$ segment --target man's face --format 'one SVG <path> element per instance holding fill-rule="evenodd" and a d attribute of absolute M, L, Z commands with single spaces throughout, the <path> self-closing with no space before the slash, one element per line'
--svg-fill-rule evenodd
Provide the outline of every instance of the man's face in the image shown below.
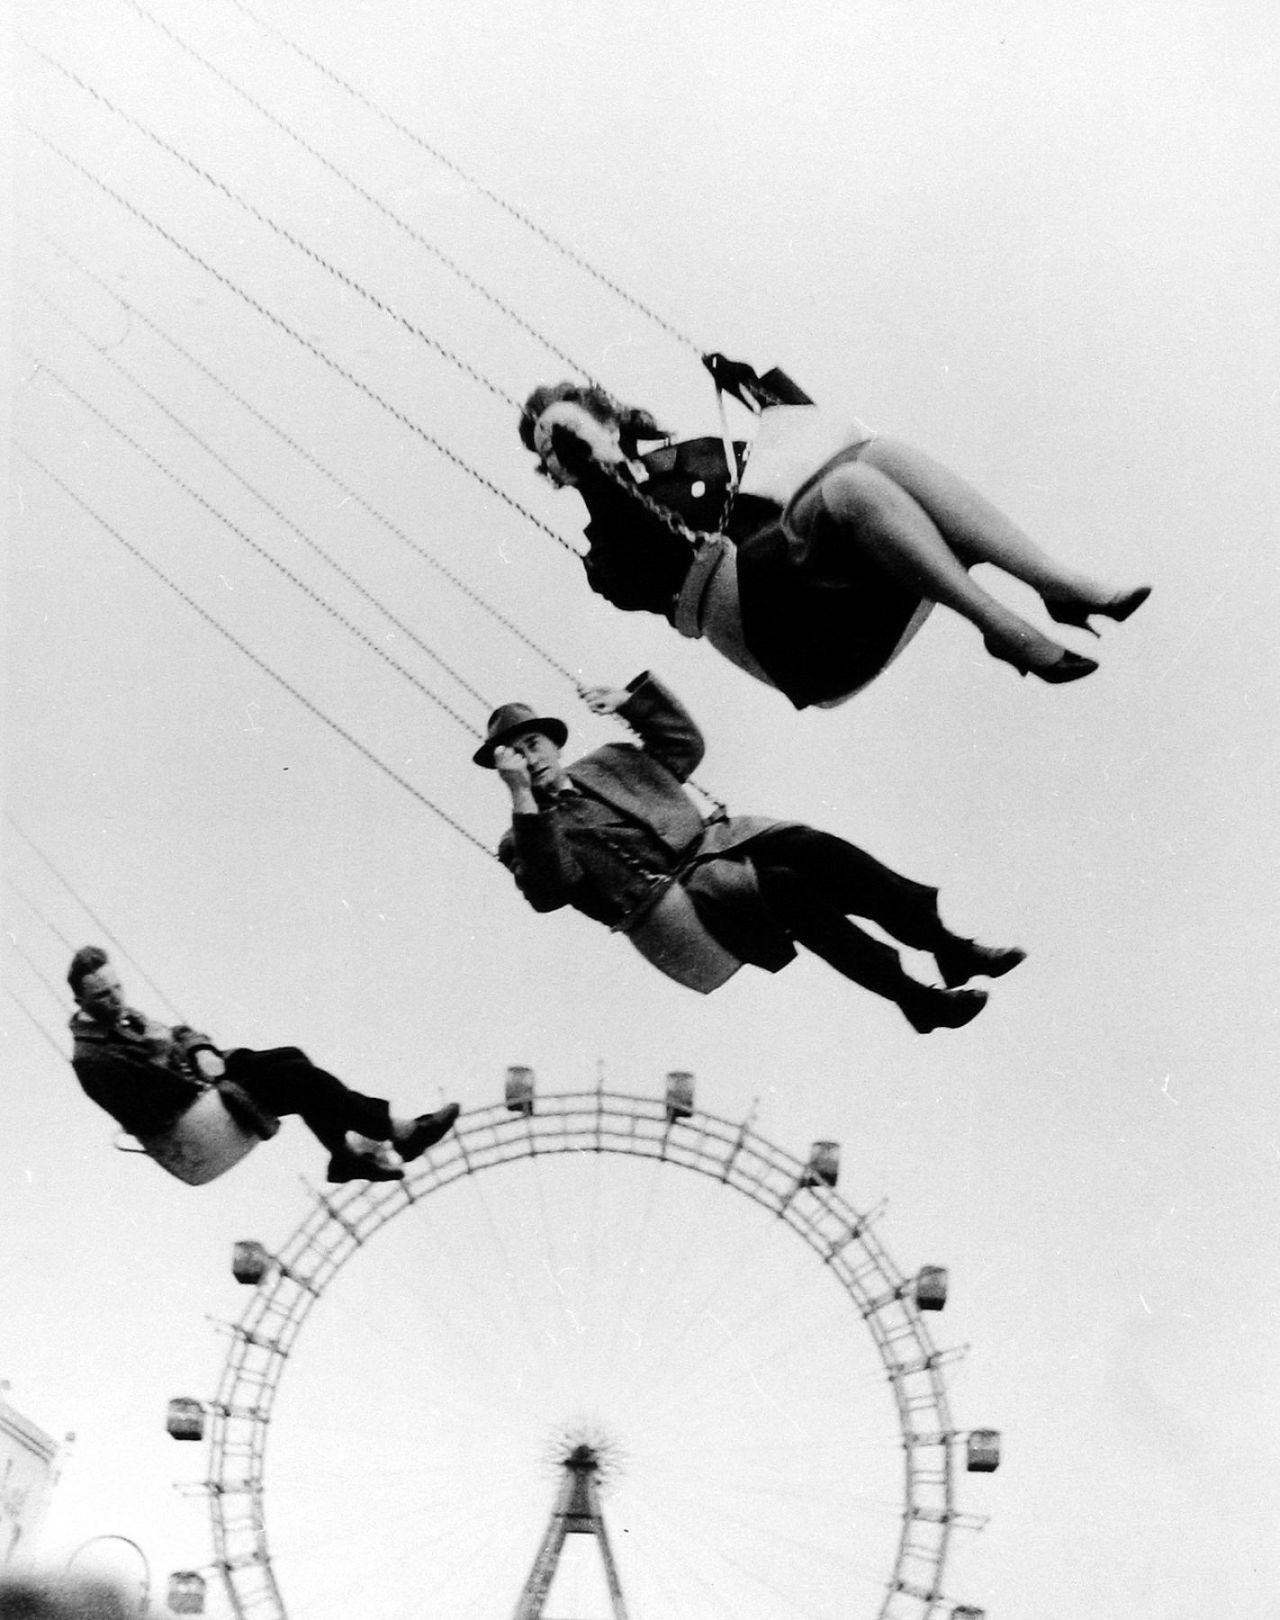
<path fill-rule="evenodd" d="M 506 745 L 523 758 L 529 770 L 530 782 L 534 791 L 549 794 L 554 792 L 564 778 L 560 750 L 552 740 L 539 731 L 529 730 L 515 734 Z"/>
<path fill-rule="evenodd" d="M 108 964 L 83 978 L 76 997 L 77 1003 L 85 1013 L 97 1021 L 108 1025 L 113 1023 L 125 1006 L 120 978 L 113 967 Z"/>

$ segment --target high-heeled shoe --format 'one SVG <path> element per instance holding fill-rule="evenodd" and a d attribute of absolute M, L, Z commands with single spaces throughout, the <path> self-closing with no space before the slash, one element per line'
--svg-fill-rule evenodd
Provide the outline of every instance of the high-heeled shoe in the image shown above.
<path fill-rule="evenodd" d="M 1023 677 L 1030 672 L 1049 684 L 1063 684 L 1083 678 L 1099 668 L 1096 661 L 1066 649 L 1061 649 L 1057 657 L 1046 663 L 1038 663 L 1018 650 L 1001 647 L 989 638 L 984 638 L 984 646 L 991 657 L 1009 664 Z"/>
<path fill-rule="evenodd" d="M 1048 597 L 1043 598 L 1048 615 L 1056 622 L 1087 631 L 1095 637 L 1100 633 L 1088 622 L 1091 616 L 1103 616 L 1120 623 L 1126 620 L 1150 597 L 1152 586 L 1141 586 L 1100 603 L 1088 603 L 1075 598 L 1055 599 Z"/>

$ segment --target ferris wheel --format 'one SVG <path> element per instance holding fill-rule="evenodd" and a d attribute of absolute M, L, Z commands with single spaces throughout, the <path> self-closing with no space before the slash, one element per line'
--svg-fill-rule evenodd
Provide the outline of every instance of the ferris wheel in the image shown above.
<path fill-rule="evenodd" d="M 944 1375 L 963 1352 L 937 1348 L 923 1316 L 946 1303 L 946 1269 L 899 1270 L 878 1235 L 883 1206 L 860 1211 L 838 1193 L 839 1144 L 819 1140 L 799 1159 L 743 1123 L 698 1110 L 689 1073 L 670 1073 L 661 1098 L 594 1088 L 542 1095 L 528 1068 L 510 1068 L 502 1101 L 474 1111 L 402 1181 L 326 1190 L 275 1254 L 255 1239 L 236 1243 L 233 1272 L 254 1294 L 234 1327 L 214 1399 L 170 1401 L 168 1429 L 178 1439 L 208 1438 L 208 1495 L 216 1569 L 235 1620 L 327 1620 L 350 1614 L 353 1592 L 378 1617 L 612 1613 L 619 1620 L 676 1614 L 696 1620 L 757 1613 L 808 1620 L 837 1615 L 893 1620 L 979 1620 L 984 1611 L 947 1594 L 943 1583 L 954 1533 L 986 1522 L 956 1505 L 959 1476 L 998 1467 L 999 1434 L 954 1426 Z M 325 1331 L 301 1336 L 313 1312 Z"/>

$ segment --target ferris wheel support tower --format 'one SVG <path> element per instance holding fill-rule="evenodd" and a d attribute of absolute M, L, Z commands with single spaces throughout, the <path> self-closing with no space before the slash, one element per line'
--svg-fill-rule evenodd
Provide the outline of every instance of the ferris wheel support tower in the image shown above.
<path fill-rule="evenodd" d="M 601 1508 L 597 1478 L 601 1458 L 593 1445 L 579 1442 L 562 1460 L 563 1476 L 551 1518 L 529 1576 L 515 1610 L 513 1620 L 543 1620 L 544 1606 L 568 1534 L 592 1534 L 596 1539 L 605 1573 L 614 1620 L 627 1620 L 627 1614 Z"/>

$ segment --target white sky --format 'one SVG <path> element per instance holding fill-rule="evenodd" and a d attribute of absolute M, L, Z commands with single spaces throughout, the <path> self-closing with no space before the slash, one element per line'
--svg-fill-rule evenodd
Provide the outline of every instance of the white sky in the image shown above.
<path fill-rule="evenodd" d="M 624 7 L 256 0 L 253 8 L 702 347 L 785 367 L 810 393 L 916 442 L 965 473 L 1055 552 L 1118 583 L 1155 582 L 1142 614 L 1104 632 L 1093 679 L 1053 690 L 987 660 L 972 629 L 939 612 L 895 668 L 844 710 L 802 714 L 662 625 L 591 598 L 573 558 L 179 250 L 179 242 L 567 538 L 577 535 L 578 503 L 535 482 L 507 406 L 432 352 L 408 321 L 516 397 L 567 368 L 192 58 L 196 51 L 590 372 L 685 433 L 715 429 L 697 357 L 255 26 L 232 0 L 147 0 L 169 36 L 122 0 L 25 1 L 15 12 L 14 437 L 249 649 L 489 847 L 503 829 L 505 794 L 469 762 L 472 739 L 237 539 L 211 506 L 302 577 L 478 728 L 488 705 L 519 696 L 570 720 L 582 747 L 617 734 L 580 714 L 565 683 L 157 335 L 151 321 L 577 675 L 612 683 L 652 666 L 686 698 L 709 738 L 702 779 L 736 808 L 804 818 L 943 888 L 944 914 L 960 929 L 1031 953 L 974 1027 L 925 1039 L 811 958 L 696 999 L 582 917 L 536 918 L 500 869 L 338 737 L 182 602 L 23 454 L 14 455 L 8 614 L 6 806 L 76 896 L 7 824 L 4 1177 L 7 1290 L 0 1367 L 25 1415 L 78 1437 L 46 1528 L 51 1558 L 101 1530 L 138 1538 L 159 1571 L 209 1557 L 202 1511 L 171 1488 L 201 1471 L 161 1431 L 168 1396 L 213 1393 L 222 1343 L 209 1321 L 239 1314 L 226 1256 L 237 1237 L 280 1243 L 303 1216 L 318 1153 L 299 1125 L 202 1192 L 119 1155 L 60 1057 L 68 948 L 112 929 L 135 1001 L 162 1013 L 142 974 L 225 1044 L 301 1044 L 333 1070 L 408 1107 L 493 1101 L 506 1063 L 530 1063 L 550 1090 L 607 1081 L 651 1093 L 671 1067 L 695 1070 L 704 1107 L 758 1124 L 791 1151 L 839 1137 L 852 1201 L 892 1200 L 883 1235 L 902 1267 L 947 1263 L 954 1289 L 938 1338 L 972 1347 L 951 1381 L 958 1422 L 1005 1432 L 1002 1470 L 963 1482 L 962 1508 L 992 1517 L 981 1537 L 961 1537 L 948 1592 L 995 1615 L 1186 1620 L 1277 1608 L 1276 1204 L 1275 772 L 1275 9 L 1251 3 L 690 3 Z M 409 1432 L 431 1452 L 403 1534 L 378 1556 L 385 1620 L 422 1597 L 425 1531 L 464 1482 L 471 1368 L 451 1323 L 480 1334 L 507 1286 L 460 1204 L 421 1253 L 371 1252 L 314 1320 L 282 1394 L 273 1513 L 300 1513 L 306 1458 L 321 1458 L 347 1538 L 314 1542 L 306 1613 L 325 1620 L 373 1545 Z M 434 1590 L 439 1613 L 506 1613 L 549 1507 L 551 1481 L 504 1478 L 453 1531 L 495 1590 Z M 624 1182 L 602 1180 L 588 1216 L 569 1185 L 540 1194 L 564 1243 L 591 1232 L 622 1265 L 656 1263 Z M 695 1237 L 707 1267 L 757 1241 L 743 1212 L 709 1210 L 683 1185 L 665 1193 L 668 1249 Z M 698 1401 L 697 1456 L 728 1470 L 757 1422 L 734 1385 Z M 797 1330 L 791 1400 L 827 1389 L 813 1278 L 771 1306 Z M 329 549 L 476 688 L 464 692 L 306 549 L 297 531 Z M 760 1591 L 738 1616 L 874 1614 L 875 1584 L 858 1573 L 841 1599 Z M 382 300 L 379 311 L 126 122 L 126 112 Z M 815 1500 L 881 1468 L 850 1443 Z M 494 1180 L 483 1194 L 498 1230 L 522 1230 L 520 1197 Z M 274 514 L 136 388 L 122 366 L 271 503 Z M 644 1329 L 692 1354 L 658 1298 Z M 642 1406 L 619 1425 L 633 1454 L 658 1416 Z M 45 142 L 165 228 L 164 240 Z M 807 1418 L 838 1440 L 836 1401 Z M 490 1409 L 511 1397 L 499 1353 Z M 718 1512 L 706 1485 L 686 1512 Z"/>

